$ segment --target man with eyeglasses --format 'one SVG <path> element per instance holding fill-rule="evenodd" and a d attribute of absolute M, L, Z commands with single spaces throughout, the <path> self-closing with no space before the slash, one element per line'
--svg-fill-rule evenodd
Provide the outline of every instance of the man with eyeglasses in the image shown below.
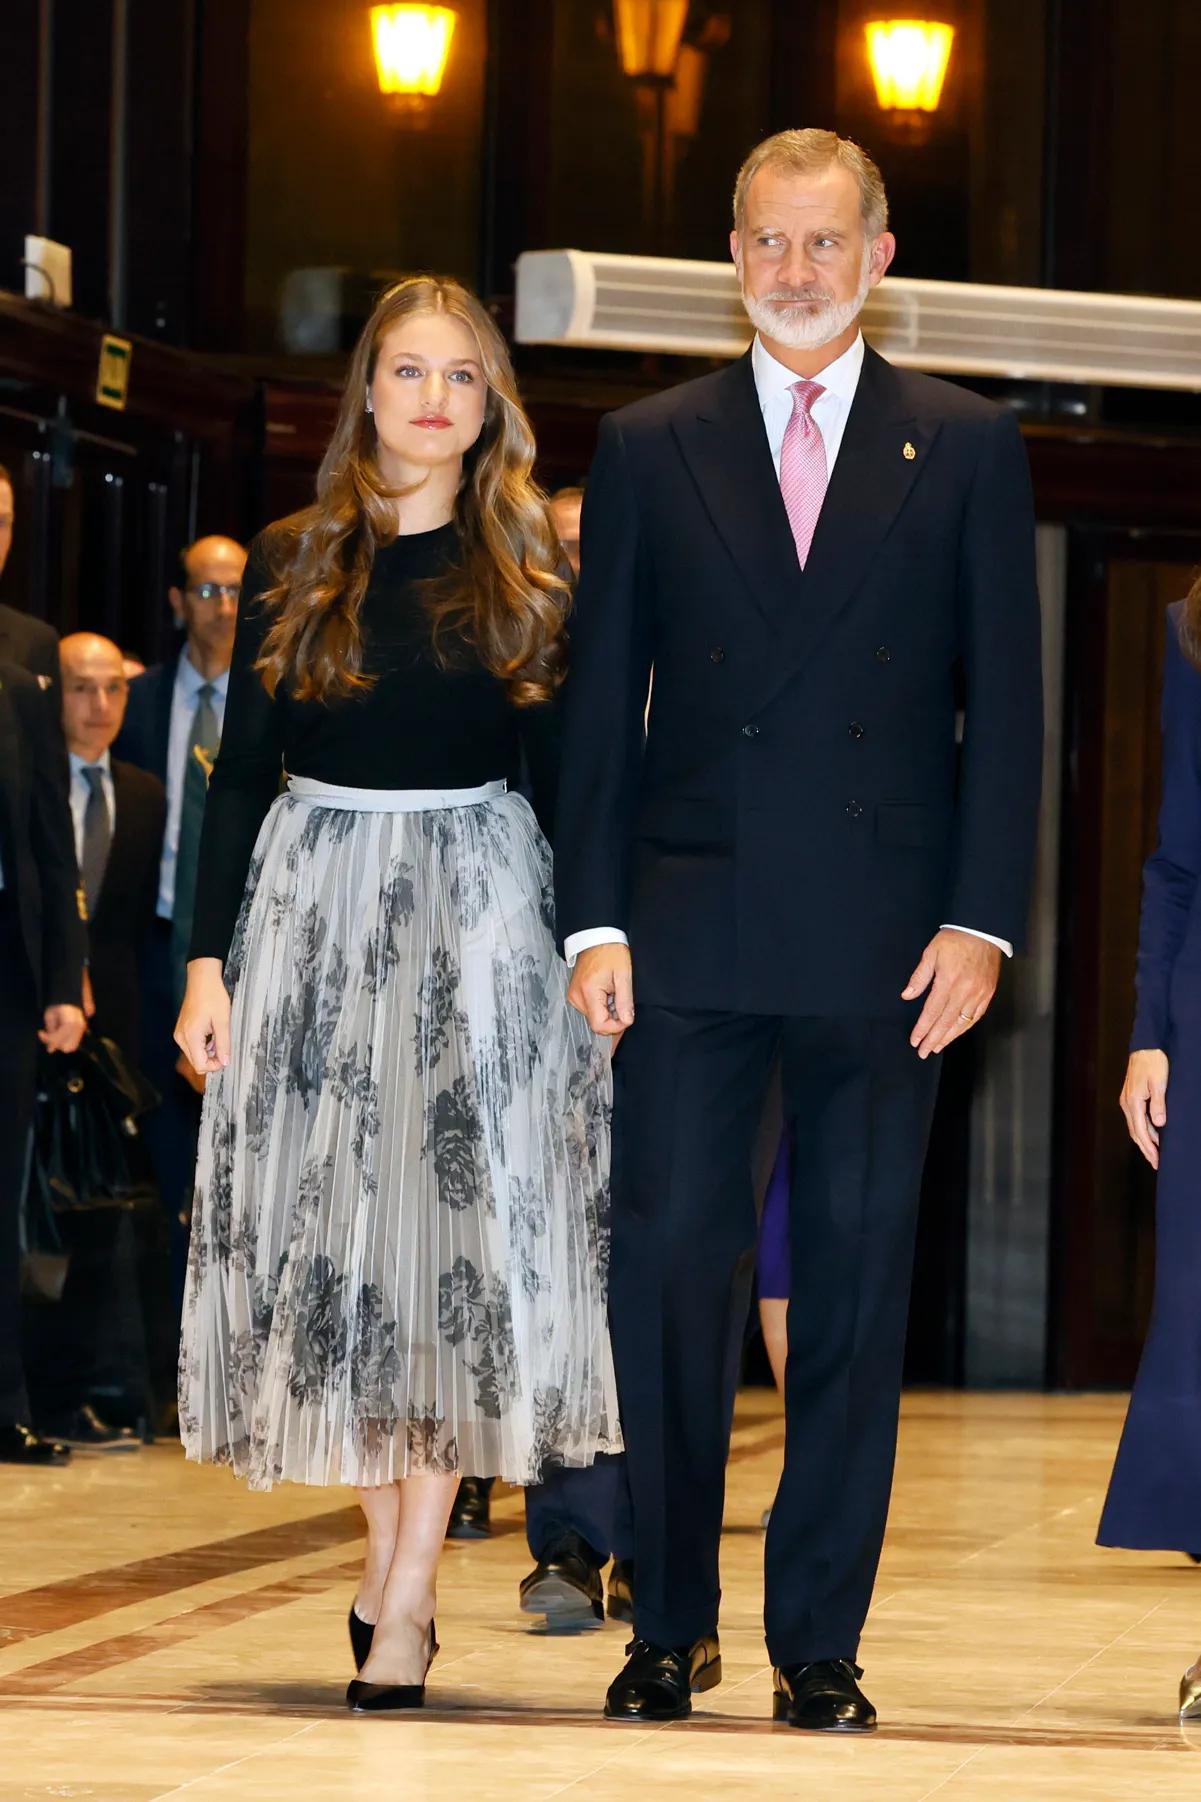
<path fill-rule="evenodd" d="M 131 680 L 124 726 L 113 751 L 120 758 L 158 776 L 167 786 L 167 813 L 160 869 L 156 928 L 149 945 L 143 976 L 142 1058 L 146 1075 L 163 1096 L 163 1104 L 148 1117 L 146 1130 L 172 1235 L 172 1270 L 176 1299 L 182 1301 L 200 1097 L 183 1069 L 172 1036 L 186 977 L 186 961 L 195 896 L 196 868 L 208 775 L 220 741 L 246 549 L 228 536 L 212 535 L 200 538 L 181 553 L 179 585 L 169 589 L 169 602 L 185 640 L 178 656 Z"/>

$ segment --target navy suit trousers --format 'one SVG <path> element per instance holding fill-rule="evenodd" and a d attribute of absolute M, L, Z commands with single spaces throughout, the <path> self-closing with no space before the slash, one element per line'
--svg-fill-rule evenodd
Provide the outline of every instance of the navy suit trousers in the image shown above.
<path fill-rule="evenodd" d="M 615 1063 L 611 1322 L 635 1521 L 636 1634 L 660 1645 L 689 1643 L 718 1627 L 719 1555 L 729 1434 L 730 1355 L 757 1233 L 750 1155 L 774 1058 L 779 1057 L 784 1110 L 795 1134 L 796 1154 L 790 1202 L 792 1260 L 785 1466 L 766 1541 L 766 1625 L 769 1654 L 777 1665 L 854 1656 L 869 1604 L 885 1527 L 892 1477 L 920 1180 L 937 1086 L 937 1060 L 920 1061 L 908 1042 L 910 1019 L 778 1018 L 672 1010 L 643 1005 Z"/>

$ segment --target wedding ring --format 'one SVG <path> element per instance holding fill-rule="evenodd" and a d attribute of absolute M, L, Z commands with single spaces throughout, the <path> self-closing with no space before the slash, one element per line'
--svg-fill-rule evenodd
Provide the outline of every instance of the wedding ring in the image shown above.
<path fill-rule="evenodd" d="M 960 1011 L 958 1018 L 969 1023 L 973 1023 L 976 1017 L 976 1016 Z"/>

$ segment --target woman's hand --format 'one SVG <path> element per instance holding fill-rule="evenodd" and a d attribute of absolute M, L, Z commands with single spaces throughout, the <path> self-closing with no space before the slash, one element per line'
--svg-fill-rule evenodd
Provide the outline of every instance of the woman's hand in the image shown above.
<path fill-rule="evenodd" d="M 231 1003 L 224 983 L 222 960 L 215 958 L 200 958 L 188 962 L 186 991 L 174 1035 L 175 1041 L 197 1075 L 202 1077 L 228 1066 L 230 1059 L 230 1031 Z"/>
<path fill-rule="evenodd" d="M 1160 1133 L 1167 1120 L 1166 1096 L 1169 1076 L 1169 1059 L 1163 1051 L 1145 1050 L 1131 1053 L 1120 1100 L 1131 1137 L 1151 1166 L 1158 1170 Z"/>

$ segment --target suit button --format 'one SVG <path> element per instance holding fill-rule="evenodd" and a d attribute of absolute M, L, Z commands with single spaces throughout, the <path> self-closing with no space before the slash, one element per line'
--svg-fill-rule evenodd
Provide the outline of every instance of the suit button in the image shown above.
<path fill-rule="evenodd" d="M 853 721 L 848 728 L 849 734 L 853 739 L 858 740 L 863 738 L 865 734 L 865 729 L 862 724 L 857 721 Z"/>
<path fill-rule="evenodd" d="M 863 812 L 863 807 L 857 800 L 851 800 L 846 807 L 846 813 L 851 819 L 859 818 Z"/>
<path fill-rule="evenodd" d="M 759 737 L 759 727 L 754 724 L 747 724 L 742 729 L 743 736 L 749 739 L 753 739 Z"/>
<path fill-rule="evenodd" d="M 891 658 L 891 652 L 888 646 L 880 646 L 876 652 L 876 659 L 880 664 L 888 663 Z"/>
<path fill-rule="evenodd" d="M 715 664 L 720 664 L 724 662 L 725 658 L 725 653 L 723 649 L 719 647 L 712 650 L 710 654 L 711 661 Z"/>

